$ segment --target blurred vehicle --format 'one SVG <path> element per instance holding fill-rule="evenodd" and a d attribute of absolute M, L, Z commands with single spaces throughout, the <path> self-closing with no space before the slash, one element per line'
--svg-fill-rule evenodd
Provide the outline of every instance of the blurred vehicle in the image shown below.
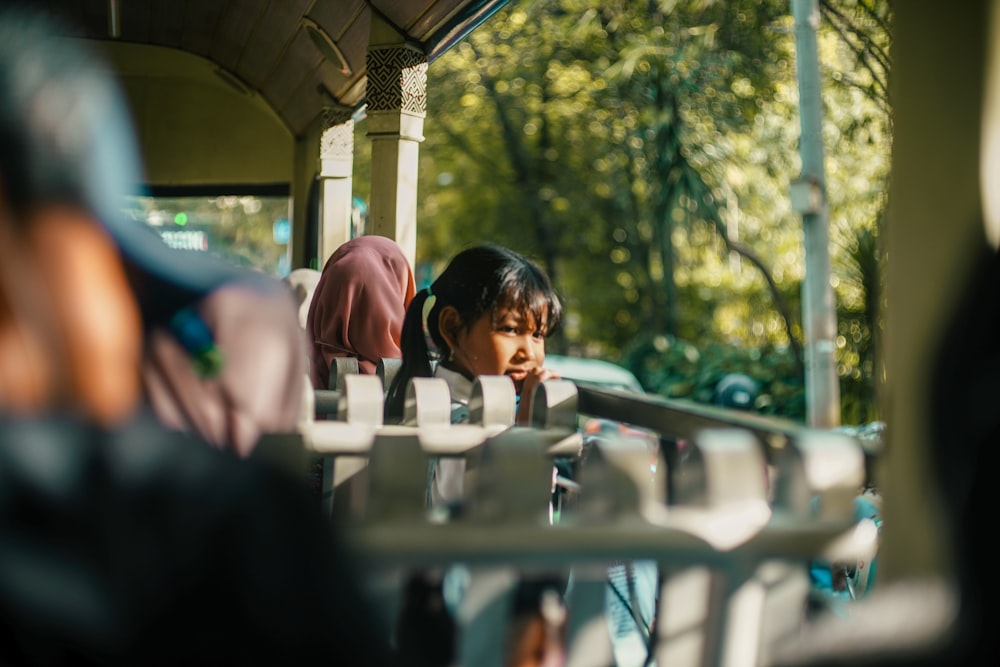
<path fill-rule="evenodd" d="M 747 375 L 740 373 L 730 373 L 722 377 L 716 387 L 713 401 L 716 405 L 727 408 L 739 410 L 753 410 L 755 401 L 760 391 L 759 385 L 756 380 Z"/>
<path fill-rule="evenodd" d="M 646 393 L 636 375 L 619 365 L 603 360 L 546 354 L 544 366 L 556 372 L 563 378 L 582 385 L 588 385 L 603 389 L 610 389 L 641 393 Z M 585 435 L 608 439 L 637 438 L 655 443 L 657 439 L 651 436 L 650 432 L 607 419 L 581 417 L 580 428 Z"/>
<path fill-rule="evenodd" d="M 558 373 L 561 377 L 578 383 L 591 385 L 602 388 L 632 391 L 644 394 L 644 389 L 635 375 L 626 369 L 616 364 L 604 360 L 573 357 L 550 354 L 546 354 L 544 366 Z"/>
<path fill-rule="evenodd" d="M 644 447 L 649 455 L 649 492 L 658 498 L 661 494 L 660 489 L 665 489 L 665 481 L 661 478 L 665 469 L 661 464 L 659 436 L 651 431 L 613 420 L 587 416 L 580 414 L 577 419 L 578 428 L 583 435 L 583 450 L 577 461 L 555 459 L 557 473 L 556 480 L 557 492 L 554 499 L 555 511 L 561 515 L 566 493 L 574 494 L 579 488 L 576 481 L 579 475 L 579 467 L 585 463 L 592 448 L 598 443 L 611 449 L 628 448 L 636 446 Z M 579 385 L 642 394 L 646 393 L 636 376 L 628 370 L 614 363 L 602 360 L 546 354 L 544 366 L 559 374 L 562 379 L 570 380 Z"/>

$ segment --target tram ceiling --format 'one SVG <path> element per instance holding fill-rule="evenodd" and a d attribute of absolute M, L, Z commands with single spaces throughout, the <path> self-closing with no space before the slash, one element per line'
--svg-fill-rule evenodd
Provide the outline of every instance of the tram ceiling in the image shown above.
<path fill-rule="evenodd" d="M 215 73 L 232 87 L 249 96 L 261 96 L 294 136 L 302 136 L 327 106 L 338 105 L 356 110 L 364 104 L 366 91 L 366 57 L 373 15 L 379 17 L 433 60 L 510 0 L 203 0 L 181 3 L 171 0 L 43 0 L 53 13 L 65 19 L 71 36 L 99 41 L 157 46 L 197 55 L 215 65 Z"/>

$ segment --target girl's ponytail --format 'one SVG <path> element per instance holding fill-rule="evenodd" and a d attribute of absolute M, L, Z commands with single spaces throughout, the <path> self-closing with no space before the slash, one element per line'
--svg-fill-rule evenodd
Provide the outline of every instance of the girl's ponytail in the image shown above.
<path fill-rule="evenodd" d="M 418 291 L 407 308 L 402 327 L 400 345 L 402 360 L 401 365 L 388 389 L 386 396 L 384 414 L 387 422 L 398 422 L 403 416 L 406 390 L 410 380 L 415 377 L 429 377 L 433 375 L 430 362 L 433 351 L 428 344 L 428 339 L 435 347 L 430 332 L 425 332 L 425 306 L 433 313 L 436 299 L 430 294 L 430 287 Z M 437 321 L 431 320 L 435 328 Z M 428 319 L 432 313 L 427 313 Z"/>

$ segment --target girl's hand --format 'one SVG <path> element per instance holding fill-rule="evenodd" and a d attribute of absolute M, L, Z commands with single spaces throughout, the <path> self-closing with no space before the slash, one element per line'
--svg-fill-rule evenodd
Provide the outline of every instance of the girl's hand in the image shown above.
<path fill-rule="evenodd" d="M 515 424 L 521 426 L 526 426 L 530 425 L 530 407 L 533 397 L 535 389 L 541 382 L 551 379 L 560 379 L 560 375 L 554 371 L 544 368 L 535 368 L 525 378 L 522 383 L 519 394 L 520 398 L 516 416 Z"/>

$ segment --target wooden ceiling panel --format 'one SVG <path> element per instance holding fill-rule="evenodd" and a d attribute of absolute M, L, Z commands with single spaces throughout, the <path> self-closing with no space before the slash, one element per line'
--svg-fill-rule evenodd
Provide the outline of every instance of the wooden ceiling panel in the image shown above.
<path fill-rule="evenodd" d="M 177 3 L 172 0 L 149 0 L 151 19 L 151 42 L 159 45 L 179 48 L 183 30 L 184 12 L 184 5 Z"/>
<path fill-rule="evenodd" d="M 353 76 L 345 76 L 338 66 L 325 59 L 316 72 L 316 85 L 321 86 L 334 97 L 337 103 L 352 106 L 350 102 L 342 100 L 344 96 L 352 88 L 356 87 L 359 79 L 364 79 L 365 72 L 355 72 Z"/>
<path fill-rule="evenodd" d="M 357 18 L 365 7 L 364 0 L 342 0 L 338 2 L 317 2 L 311 10 L 308 16 L 324 29 L 334 41 L 339 41 L 343 34 Z M 366 17 L 369 13 L 363 12 Z"/>
<path fill-rule="evenodd" d="M 427 10 L 427 8 L 435 4 L 435 0 L 372 0 L 371 4 L 392 23 L 401 29 L 405 29 Z"/>
<path fill-rule="evenodd" d="M 418 35 L 421 40 L 426 39 L 433 32 L 439 29 L 459 11 L 462 6 L 469 3 L 460 0 L 440 0 L 421 15 L 407 28 L 412 34 Z"/>
<path fill-rule="evenodd" d="M 82 21 L 82 16 L 84 0 L 60 0 L 56 2 L 39 3 L 40 9 L 44 14 L 54 18 L 63 23 L 65 28 L 73 27 L 78 30 Z M 71 26 L 65 24 L 73 24 Z"/>
<path fill-rule="evenodd" d="M 210 59 L 235 72 L 249 37 L 260 20 L 266 8 L 267 0 L 239 0 L 239 11 L 232 11 L 231 5 L 228 9 L 216 32 L 214 45 L 209 53 Z"/>
<path fill-rule="evenodd" d="M 74 37 L 89 37 L 86 29 L 84 25 L 83 14 L 83 4 L 84 0 L 74 0 L 70 2 L 51 3 L 53 5 L 46 8 L 47 14 L 57 20 L 64 28 L 67 35 Z"/>
<path fill-rule="evenodd" d="M 477 8 L 476 13 L 491 12 L 508 0 L 115 0 L 119 11 L 120 41 L 166 47 L 208 58 L 248 87 L 260 93 L 260 98 L 298 135 L 305 132 L 327 104 L 338 103 L 355 109 L 364 103 L 366 87 L 366 57 L 373 13 L 378 12 L 415 42 L 430 44 L 469 7 Z M 34 4 L 61 18 L 67 34 L 103 41 L 113 40 L 109 26 L 110 0 L 34 0 Z M 338 58 L 319 49 L 302 27 L 304 12 L 332 39 L 345 59 L 350 73 L 344 72 Z M 464 27 L 451 25 L 449 34 L 461 37 Z M 142 78 L 142 72 L 130 72 L 130 76 Z M 452 42 L 446 38 L 443 48 Z M 472 16 L 469 25 L 477 23 Z"/>
<path fill-rule="evenodd" d="M 321 111 L 323 106 L 328 105 L 329 101 L 319 93 L 316 86 L 302 86 L 287 101 L 284 107 L 279 110 L 281 116 L 294 134 L 301 134 L 307 129 Z"/>
<path fill-rule="evenodd" d="M 255 29 L 251 35 L 237 67 L 237 72 L 243 77 L 259 86 L 266 80 L 299 29 L 301 18 L 313 0 L 272 0 Z"/>
<path fill-rule="evenodd" d="M 346 106 L 352 106 L 351 102 L 343 99 L 348 90 L 355 86 L 357 81 L 363 77 L 364 73 L 357 73 L 352 77 L 346 77 L 337 66 L 324 60 L 314 74 L 313 86 L 327 91 L 332 99 L 326 103 L 342 104 Z"/>
<path fill-rule="evenodd" d="M 359 80 L 364 80 L 364 72 L 355 72 L 352 77 L 346 77 L 335 64 L 323 60 L 315 75 L 315 86 L 321 86 L 333 96 L 337 102 L 346 106 L 354 106 L 360 102 L 362 98 L 347 99 L 346 97 L 353 88 L 357 88 Z"/>
<path fill-rule="evenodd" d="M 149 3 L 141 2 L 120 3 L 120 23 L 122 40 L 138 43 L 150 43 L 151 17 Z"/>
<path fill-rule="evenodd" d="M 347 61 L 353 74 L 364 71 L 366 64 L 366 54 L 371 26 L 371 14 L 367 12 L 359 16 L 359 17 L 338 40 L 338 44 Z"/>
<path fill-rule="evenodd" d="M 212 48 L 217 28 L 227 4 L 227 0 L 198 0 L 198 2 L 188 3 L 183 24 L 183 32 L 181 40 L 181 48 L 198 54 L 205 55 L 209 54 Z"/>
<path fill-rule="evenodd" d="M 299 30 L 293 41 L 261 90 L 268 99 L 279 100 L 285 100 L 306 81 L 315 81 L 314 75 L 320 63 L 324 59 L 304 31 Z"/>
<path fill-rule="evenodd" d="M 108 37 L 109 35 L 108 5 L 107 0 L 84 0 L 80 8 L 79 19 L 87 34 Z"/>

